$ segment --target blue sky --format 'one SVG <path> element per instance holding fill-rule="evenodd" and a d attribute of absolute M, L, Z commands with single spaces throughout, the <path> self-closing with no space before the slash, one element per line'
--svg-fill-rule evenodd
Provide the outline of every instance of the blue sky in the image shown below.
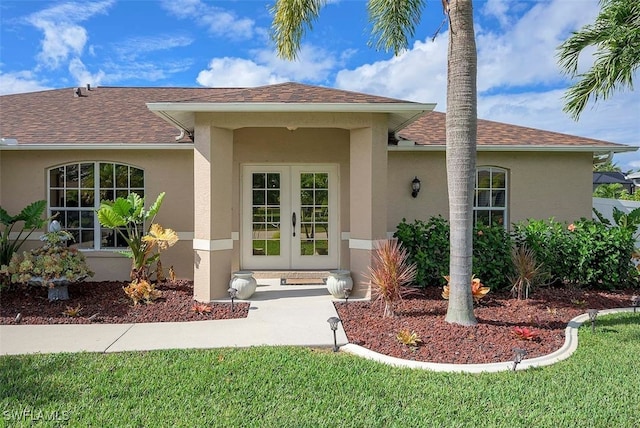
<path fill-rule="evenodd" d="M 419 26 L 408 50 L 397 57 L 368 47 L 370 32 L 364 0 L 330 0 L 312 30 L 305 37 L 298 62 L 278 60 L 269 37 L 271 1 L 245 0 L 214 1 L 196 0 L 126 0 L 78 1 L 0 0 L 0 95 L 90 84 L 94 86 L 252 86 L 293 81 L 357 91 L 415 101 L 437 103 L 436 110 L 445 111 L 447 28 L 431 40 L 443 17 L 440 1 L 428 1 Z M 593 21 L 598 12 L 598 0 L 478 0 L 474 2 L 478 53 L 478 113 L 481 118 L 633 145 L 640 146 L 640 95 L 636 92 L 619 92 L 607 100 L 589 104 L 577 123 L 562 111 L 562 95 L 570 83 L 561 73 L 555 58 L 557 46 L 574 31 Z M 640 169 L 640 153 L 615 155 L 614 161 L 625 170 Z M 592 61 L 591 52 L 585 52 L 580 58 L 580 70 L 586 70 Z"/>

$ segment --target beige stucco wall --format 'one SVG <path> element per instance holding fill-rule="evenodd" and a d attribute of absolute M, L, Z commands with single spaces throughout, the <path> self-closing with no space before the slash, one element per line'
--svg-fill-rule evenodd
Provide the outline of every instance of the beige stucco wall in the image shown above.
<path fill-rule="evenodd" d="M 232 210 L 234 214 L 232 227 L 234 232 L 241 232 L 240 218 L 241 204 L 240 180 L 241 168 L 243 164 L 297 164 L 314 163 L 339 164 L 340 196 L 339 220 L 341 232 L 349 232 L 349 175 L 350 171 L 349 162 L 349 131 L 344 129 L 322 128 L 299 128 L 291 132 L 285 128 L 243 128 L 234 131 L 233 200 Z M 348 267 L 349 261 L 348 240 L 341 240 L 340 267 Z M 234 241 L 234 261 L 233 269 L 238 269 L 240 261 L 239 241 Z"/>
<path fill-rule="evenodd" d="M 72 162 L 91 161 L 108 161 L 124 163 L 144 169 L 147 206 L 153 202 L 159 193 L 166 192 L 165 198 L 156 220 L 159 224 L 173 229 L 189 240 L 180 242 L 162 254 L 163 265 L 167 268 L 173 264 L 178 277 L 192 278 L 193 272 L 193 255 L 191 239 L 193 231 L 193 154 L 191 150 L 88 150 L 82 151 L 58 150 L 30 151 L 3 151 L 0 160 L 0 205 L 11 214 L 15 214 L 31 202 L 42 199 L 47 199 L 47 180 L 46 173 L 48 168 Z M 127 279 L 130 267 L 130 260 L 112 251 L 86 251 L 85 254 L 92 269 L 96 271 L 95 280 L 114 280 Z M 37 231 L 27 247 L 39 244 Z"/>
<path fill-rule="evenodd" d="M 507 169 L 509 177 L 509 210 L 508 214 L 510 223 L 518 222 L 529 218 L 546 219 L 553 217 L 559 221 L 572 221 L 584 217 L 590 218 L 592 206 L 592 157 L 591 153 L 517 152 L 479 152 L 477 158 L 477 166 L 494 166 Z M 404 216 L 409 223 L 416 219 L 426 220 L 432 216 L 441 214 L 448 219 L 447 181 L 444 152 L 394 152 L 389 152 L 388 191 L 388 230 L 393 232 Z M 411 198 L 410 183 L 415 175 L 421 180 L 421 191 L 416 199 Z"/>
<path fill-rule="evenodd" d="M 191 241 L 194 229 L 193 154 L 192 150 L 170 150 L 10 151 L 0 151 L 0 205 L 11 213 L 16 213 L 29 203 L 39 199 L 46 199 L 46 170 L 50 167 L 71 162 L 100 160 L 127 163 L 144 169 L 148 202 L 163 190 L 168 194 L 156 220 L 164 226 L 176 230 L 184 239 L 163 254 L 164 267 L 174 265 L 179 277 L 193 278 L 194 255 Z M 509 170 L 509 221 L 515 222 L 529 218 L 547 219 L 551 216 L 563 222 L 591 216 L 592 156 L 588 153 L 479 152 L 478 166 L 497 166 Z M 350 268 L 349 234 L 350 229 L 350 130 L 334 128 L 299 128 L 291 132 L 285 128 L 247 128 L 233 130 L 232 207 L 232 231 L 240 233 L 240 176 L 242 164 L 290 163 L 333 163 L 339 165 L 340 185 L 340 230 L 346 238 L 341 241 L 340 268 Z M 404 216 L 409 221 L 448 213 L 445 162 L 444 152 L 392 152 L 388 152 L 387 186 L 387 230 L 392 232 Z M 129 271 L 129 260 L 108 251 L 87 251 L 88 262 L 97 273 L 95 280 L 112 279 L 126 279 Z M 410 181 L 417 175 L 422 182 L 422 190 L 416 199 L 411 197 Z M 239 241 L 235 240 L 231 268 L 239 269 Z M 37 245 L 39 241 L 32 241 L 29 245 Z"/>

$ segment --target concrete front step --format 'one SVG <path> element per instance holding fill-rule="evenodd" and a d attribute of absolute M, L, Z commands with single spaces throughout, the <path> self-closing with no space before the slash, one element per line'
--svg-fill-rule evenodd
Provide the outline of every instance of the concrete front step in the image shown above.
<path fill-rule="evenodd" d="M 315 271 L 308 270 L 303 271 L 295 270 L 297 271 L 289 270 L 285 271 L 265 270 L 254 270 L 254 278 L 259 279 L 323 279 L 328 277 L 329 271 Z"/>

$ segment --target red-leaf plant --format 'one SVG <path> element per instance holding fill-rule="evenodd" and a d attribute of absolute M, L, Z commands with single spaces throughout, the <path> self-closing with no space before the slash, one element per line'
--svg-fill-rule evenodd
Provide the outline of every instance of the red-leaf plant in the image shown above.
<path fill-rule="evenodd" d="M 536 340 L 539 338 L 539 334 L 533 330 L 527 327 L 514 327 L 513 332 L 519 339 L 523 340 L 527 340 L 531 341 Z"/>

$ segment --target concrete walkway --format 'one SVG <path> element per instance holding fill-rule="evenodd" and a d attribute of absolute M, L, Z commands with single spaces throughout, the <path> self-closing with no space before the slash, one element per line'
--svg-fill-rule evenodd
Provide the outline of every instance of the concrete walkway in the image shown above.
<path fill-rule="evenodd" d="M 0 325 L 0 355 L 64 352 L 113 352 L 167 349 L 196 349 L 269 345 L 286 345 L 310 347 L 334 347 L 333 334 L 326 319 L 337 315 L 332 298 L 324 285 L 281 285 L 278 279 L 259 279 L 256 293 L 251 297 L 248 317 L 240 319 L 168 323 L 62 325 Z M 383 355 L 354 344 L 349 344 L 340 324 L 337 333 L 337 342 L 342 351 L 393 366 L 436 371 L 477 373 L 513 370 L 513 362 L 505 362 L 486 364 L 443 364 L 405 360 Z M 565 331 L 565 344 L 552 354 L 524 360 L 517 366 L 517 370 L 550 365 L 568 358 L 578 347 L 578 329 L 582 323 L 588 320 L 588 314 L 583 314 L 570 321 Z M 601 315 L 622 312 L 633 312 L 633 307 L 599 311 Z"/>
<path fill-rule="evenodd" d="M 332 298 L 324 285 L 281 285 L 277 279 L 260 279 L 256 293 L 251 297 L 248 317 L 240 319 L 166 323 L 63 325 L 0 325 L 0 355 L 61 352 L 112 352 L 169 349 L 240 347 L 266 345 L 289 345 L 313 347 L 333 347 L 333 334 L 326 319 L 337 315 Z M 340 325 L 337 334 L 338 345 L 347 344 L 347 338 Z"/>

